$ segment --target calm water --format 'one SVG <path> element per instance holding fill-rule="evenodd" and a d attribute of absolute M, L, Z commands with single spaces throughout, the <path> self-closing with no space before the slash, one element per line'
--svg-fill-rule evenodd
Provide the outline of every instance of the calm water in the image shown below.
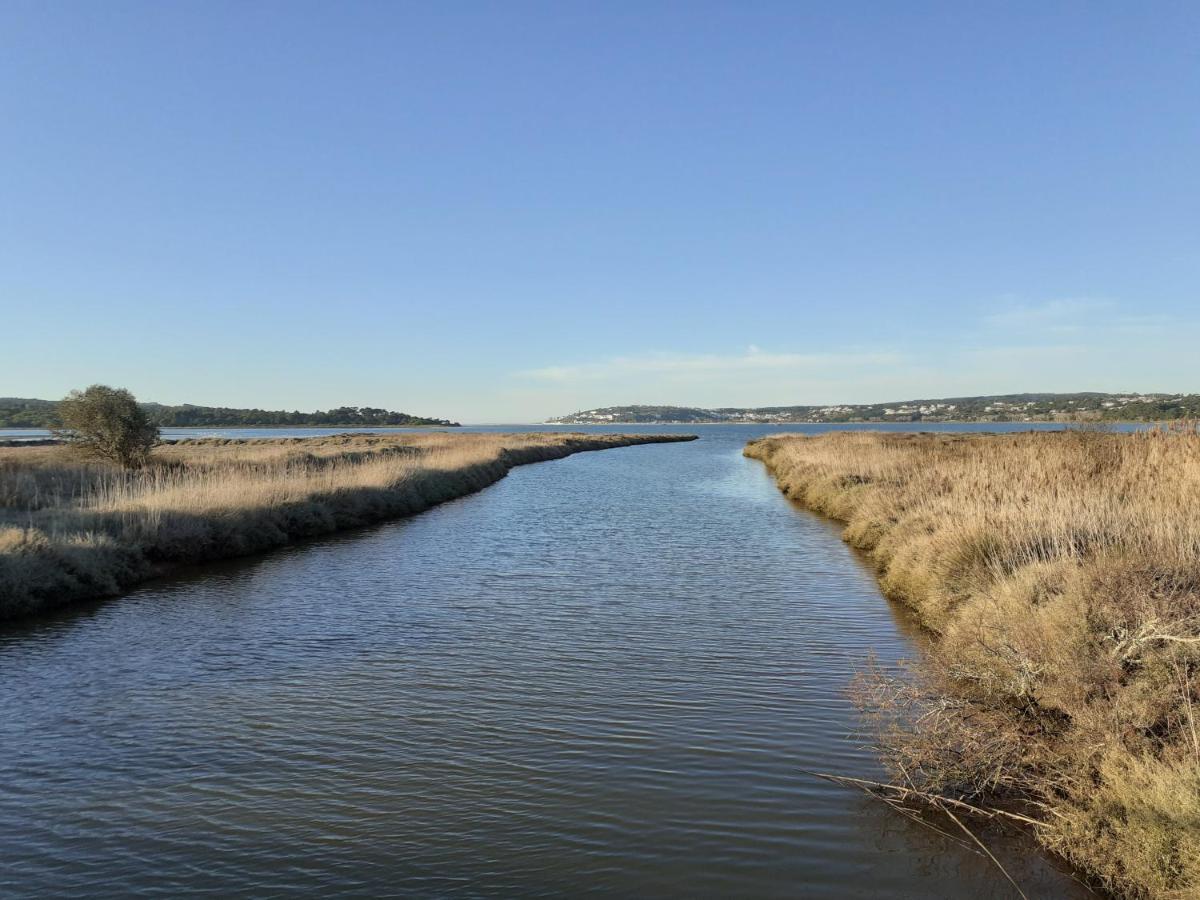
<path fill-rule="evenodd" d="M 840 542 L 837 527 L 788 504 L 758 464 L 739 455 L 744 442 L 768 428 L 700 428 L 700 442 L 603 451 L 517 469 L 495 487 L 410 519 L 148 584 L 124 597 L 0 632 L 0 897 L 52 897 L 208 894 L 215 896 L 559 896 L 582 893 L 635 896 L 1010 897 L 1012 891 L 984 860 L 860 796 L 804 774 L 806 769 L 874 777 L 878 764 L 851 736 L 857 720 L 842 692 L 870 652 L 889 665 L 918 653 L 918 638 L 879 593 L 869 570 Z M 1082 897 L 1074 883 L 1019 847 L 999 845 L 1031 897 Z"/>

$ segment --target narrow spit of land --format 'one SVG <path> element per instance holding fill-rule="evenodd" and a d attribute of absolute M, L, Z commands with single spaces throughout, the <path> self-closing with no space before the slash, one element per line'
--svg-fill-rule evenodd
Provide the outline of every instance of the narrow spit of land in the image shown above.
<path fill-rule="evenodd" d="M 309 439 L 185 440 L 157 448 L 146 468 L 134 471 L 72 459 L 66 447 L 52 446 L 0 448 L 0 619 L 18 617 L 81 600 L 112 595 L 176 565 L 260 552 L 303 538 L 413 514 L 491 485 L 517 465 L 562 458 L 575 453 L 644 444 L 694 440 L 694 435 L 474 434 L 439 433 L 403 435 L 351 434 Z"/>
<path fill-rule="evenodd" d="M 847 524 L 843 538 L 873 558 L 885 594 L 912 607 L 935 635 L 926 676 L 905 685 L 876 679 L 863 690 L 866 703 L 881 715 L 880 742 L 902 785 L 983 803 L 1020 801 L 1039 840 L 1117 895 L 1136 897 L 1200 897 L 1200 597 L 1200 435 L 1193 429 L 1125 434 L 1070 432 L 964 435 L 853 433 L 765 438 L 747 445 L 745 455 L 764 461 L 787 496 Z"/>

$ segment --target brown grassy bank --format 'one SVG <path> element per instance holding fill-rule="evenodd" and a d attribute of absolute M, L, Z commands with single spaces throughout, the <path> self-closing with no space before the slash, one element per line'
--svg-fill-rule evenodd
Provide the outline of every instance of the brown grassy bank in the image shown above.
<path fill-rule="evenodd" d="M 73 460 L 64 446 L 0 448 L 0 618 L 12 618 L 80 600 L 114 594 L 173 565 L 260 552 L 302 538 L 409 515 L 492 484 L 517 465 L 561 458 L 577 452 L 695 438 L 675 435 L 495 434 L 343 435 L 314 439 L 189 440 L 156 448 L 148 467 L 133 471 Z"/>
<path fill-rule="evenodd" d="M 744 453 L 765 462 L 787 496 L 846 523 L 845 540 L 871 554 L 886 594 L 909 605 L 936 635 L 927 676 L 909 687 L 876 682 L 871 700 L 897 727 L 881 730 L 881 742 L 900 780 L 947 795 L 1024 801 L 1040 840 L 1117 894 L 1151 897 L 1200 897 L 1200 635 L 1200 436 L 1193 431 L 1131 434 L 1061 432 L 984 435 L 845 433 L 767 438 L 750 444 Z"/>

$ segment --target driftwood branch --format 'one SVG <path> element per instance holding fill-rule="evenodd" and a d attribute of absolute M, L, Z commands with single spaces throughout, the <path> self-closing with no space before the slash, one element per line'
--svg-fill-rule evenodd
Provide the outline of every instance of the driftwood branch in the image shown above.
<path fill-rule="evenodd" d="M 996 867 L 1023 900 L 1029 899 L 1020 886 L 978 836 L 971 831 L 954 810 L 989 819 L 1005 819 L 1037 827 L 1045 827 L 1044 823 L 1030 817 L 1000 809 L 980 807 L 961 800 L 923 791 L 913 787 L 806 770 L 811 775 L 844 786 L 856 788 L 882 800 L 897 810 L 947 838 L 953 838 L 947 832 L 918 819 L 898 804 L 908 801 L 916 801 L 936 809 L 945 814 Z"/>

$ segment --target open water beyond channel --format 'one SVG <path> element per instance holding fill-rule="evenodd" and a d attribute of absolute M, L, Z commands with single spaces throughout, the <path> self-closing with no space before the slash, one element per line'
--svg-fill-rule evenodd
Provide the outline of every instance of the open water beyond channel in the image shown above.
<path fill-rule="evenodd" d="M 606 450 L 516 469 L 498 485 L 415 517 L 153 582 L 121 597 L 0 631 L 0 897 L 289 896 L 969 897 L 978 900 L 1015 896 L 992 863 L 858 794 L 810 776 L 809 770 L 876 778 L 879 763 L 854 735 L 860 723 L 844 691 L 872 653 L 883 666 L 919 656 L 920 636 L 880 594 L 871 571 L 839 538 L 839 527 L 785 501 L 760 463 L 740 456 L 744 443 L 769 428 L 700 427 L 701 441 Z M 1026 848 L 1002 840 L 996 848 L 1030 897 L 1086 897 L 1082 888 Z"/>

